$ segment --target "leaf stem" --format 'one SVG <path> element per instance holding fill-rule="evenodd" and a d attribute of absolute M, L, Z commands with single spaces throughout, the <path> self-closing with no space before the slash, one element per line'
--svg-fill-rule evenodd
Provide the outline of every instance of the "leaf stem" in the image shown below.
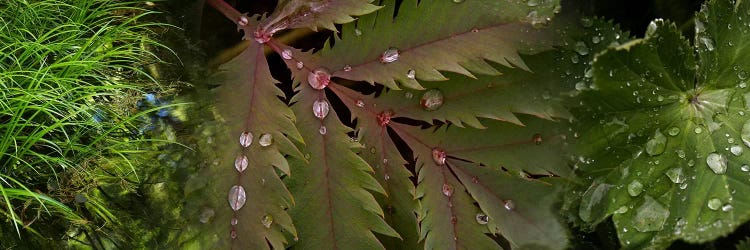
<path fill-rule="evenodd" d="M 226 17 L 232 21 L 236 23 L 238 23 L 242 14 L 231 6 L 222 0 L 207 0 L 206 2 L 215 9 L 220 12 Z"/>

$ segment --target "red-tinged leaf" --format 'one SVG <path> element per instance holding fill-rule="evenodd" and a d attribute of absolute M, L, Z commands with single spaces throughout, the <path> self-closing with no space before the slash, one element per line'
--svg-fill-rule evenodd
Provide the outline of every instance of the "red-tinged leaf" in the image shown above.
<path fill-rule="evenodd" d="M 397 9 L 395 0 L 383 1 L 385 8 L 375 13 L 361 17 L 356 23 L 344 25 L 341 38 L 336 38 L 333 48 L 325 48 L 320 52 L 322 65 L 333 71 L 334 76 L 357 81 L 377 82 L 394 89 L 398 88 L 396 80 L 408 87 L 418 89 L 422 88 L 416 80 L 408 77 L 408 72 L 412 69 L 417 79 L 431 81 L 447 80 L 439 71 L 449 71 L 471 76 L 470 71 L 481 73 L 498 73 L 484 59 L 499 63 L 505 66 L 528 69 L 518 53 L 532 53 L 548 48 L 550 39 L 544 39 L 547 35 L 526 22 L 538 22 L 551 17 L 559 2 L 555 0 L 545 2 L 539 6 L 529 7 L 524 1 L 510 2 L 487 0 L 463 1 L 457 4 L 451 1 L 426 1 L 406 0 L 398 6 L 398 15 L 394 18 Z"/>
<path fill-rule="evenodd" d="M 352 130 L 344 125 L 337 119 L 336 112 L 332 109 L 321 119 L 313 113 L 314 102 L 326 100 L 324 92 L 312 89 L 309 85 L 301 85 L 300 92 L 293 101 L 295 105 L 293 107 L 298 118 L 298 125 L 304 138 L 309 156 L 309 164 L 297 167 L 294 174 L 288 177 L 288 185 L 297 202 L 297 206 L 293 207 L 290 212 L 293 217 L 299 233 L 299 241 L 295 243 L 295 248 L 304 249 L 383 249 L 384 247 L 375 236 L 373 232 L 398 238 L 397 233 L 384 222 L 382 209 L 368 190 L 380 193 L 385 192 L 378 182 L 371 176 L 372 168 L 352 150 L 360 145 L 354 142 L 345 134 Z"/>
<path fill-rule="evenodd" d="M 371 4 L 372 0 L 289 0 L 285 1 L 280 1 L 279 6 L 267 21 L 263 22 L 262 26 L 265 30 L 274 33 L 279 30 L 289 28 L 302 28 L 306 27 L 316 31 L 319 26 L 333 31 L 337 30 L 334 24 L 339 24 L 351 22 L 355 20 L 352 16 L 358 16 L 370 13 L 380 8 L 380 7 Z"/>
<path fill-rule="evenodd" d="M 188 194 L 188 204 L 194 208 L 188 218 L 192 222 L 186 231 L 192 231 L 199 235 L 182 244 L 201 246 L 202 249 L 216 248 L 267 249 L 271 246 L 275 249 L 284 249 L 287 241 L 282 232 L 297 234 L 290 218 L 285 209 L 293 205 L 292 197 L 280 179 L 274 167 L 289 175 L 289 167 L 284 155 L 290 155 L 301 158 L 301 154 L 289 138 L 299 141 L 303 139 L 293 124 L 294 114 L 278 97 L 284 94 L 274 85 L 275 81 L 271 76 L 261 45 L 253 41 L 249 47 L 240 55 L 221 67 L 212 80 L 222 84 L 216 89 L 217 109 L 226 131 L 217 136 L 215 150 L 218 160 L 214 166 L 209 166 L 196 174 L 190 184 L 203 183 L 192 188 L 193 192 Z M 246 202 L 236 201 L 237 197 L 229 194 L 235 184 L 242 187 L 246 194 Z M 253 134 L 249 147 L 241 146 L 241 135 L 246 131 Z M 237 159 L 247 158 L 247 168 L 240 173 L 237 169 Z M 230 206 L 240 207 L 236 212 Z M 232 220 L 236 218 L 236 225 L 232 225 Z"/>
<path fill-rule="evenodd" d="M 396 145 L 390 137 L 386 126 L 381 126 L 381 122 L 386 122 L 388 118 L 386 113 L 373 113 L 378 111 L 372 109 L 372 100 L 370 96 L 365 97 L 347 88 L 337 85 L 330 85 L 330 89 L 344 102 L 352 113 L 352 117 L 359 117 L 357 124 L 357 130 L 358 140 L 365 146 L 365 150 L 360 154 L 370 165 L 375 167 L 375 176 L 386 191 L 386 195 L 375 195 L 385 212 L 385 220 L 400 234 L 400 239 L 395 238 L 381 237 L 381 242 L 389 249 L 420 249 L 417 219 L 415 214 L 417 206 L 415 195 L 415 188 L 411 178 L 413 174 L 404 167 L 407 162 L 401 155 Z"/>

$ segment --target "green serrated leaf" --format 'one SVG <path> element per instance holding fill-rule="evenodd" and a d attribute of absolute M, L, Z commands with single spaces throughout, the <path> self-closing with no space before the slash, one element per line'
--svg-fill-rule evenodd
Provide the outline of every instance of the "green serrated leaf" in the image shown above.
<path fill-rule="evenodd" d="M 593 78 L 598 90 L 585 93 L 580 109 L 575 112 L 584 125 L 581 133 L 579 166 L 585 177 L 594 180 L 584 193 L 579 209 L 582 220 L 595 224 L 612 214 L 622 246 L 627 249 L 663 248 L 678 238 L 690 242 L 706 242 L 727 234 L 749 219 L 748 197 L 739 194 L 748 191 L 750 154 L 744 153 L 750 145 L 744 145 L 742 138 L 750 138 L 750 126 L 745 129 L 748 120 L 744 115 L 748 110 L 742 76 L 746 66 L 736 59 L 747 53 L 738 41 L 747 41 L 747 25 L 737 25 L 750 17 L 747 11 L 750 6 L 745 2 L 712 1 L 706 4 L 698 16 L 696 45 L 692 46 L 681 36 L 674 25 L 658 20 L 651 23 L 644 38 L 608 50 L 596 57 L 593 66 Z M 733 31 L 724 26 L 736 24 Z M 693 54 L 696 49 L 699 56 L 697 61 Z"/>
<path fill-rule="evenodd" d="M 299 240 L 295 244 L 295 248 L 306 249 L 380 249 L 384 248 L 372 232 L 375 232 L 393 237 L 399 236 L 383 219 L 383 212 L 370 191 L 385 193 L 381 185 L 370 175 L 372 168 L 360 157 L 352 151 L 360 144 L 352 142 L 346 133 L 352 130 L 344 125 L 338 120 L 336 113 L 332 108 L 322 120 L 314 115 L 313 108 L 315 101 L 326 101 L 324 92 L 312 89 L 309 85 L 301 85 L 300 92 L 293 101 L 297 103 L 292 107 L 298 115 L 298 125 L 304 138 L 309 156 L 309 164 L 297 167 L 295 173 L 287 178 L 289 187 L 297 202 L 297 206 L 293 207 L 290 211 L 299 232 Z"/>
<path fill-rule="evenodd" d="M 355 20 L 352 16 L 358 16 L 370 13 L 380 8 L 380 7 L 371 4 L 372 0 L 287 0 L 285 1 L 280 1 L 276 10 L 262 25 L 266 31 L 270 31 L 274 34 L 277 30 L 289 28 L 301 28 L 306 27 L 316 31 L 319 26 L 332 31 L 337 31 L 335 24 L 339 24 L 351 22 Z"/>
<path fill-rule="evenodd" d="M 334 76 L 347 79 L 373 83 L 377 82 L 394 89 L 398 88 L 396 81 L 400 82 L 405 86 L 418 89 L 422 88 L 416 80 L 439 81 L 447 79 L 438 71 L 449 71 L 471 76 L 470 70 L 481 73 L 497 73 L 483 58 L 509 67 L 517 67 L 528 69 L 518 53 L 531 53 L 549 47 L 549 39 L 542 39 L 546 36 L 525 22 L 535 23 L 544 22 L 553 15 L 553 11 L 559 6 L 559 0 L 545 1 L 536 6 L 529 6 L 525 1 L 509 2 L 487 1 L 425 1 L 408 0 L 402 2 L 397 8 L 395 0 L 383 1 L 385 8 L 375 13 L 361 17 L 356 24 L 344 25 L 341 39 L 336 38 L 334 47 L 321 50 L 321 65 L 332 71 Z"/>
<path fill-rule="evenodd" d="M 250 46 L 240 55 L 221 67 L 213 79 L 222 84 L 216 91 L 218 111 L 227 130 L 216 138 L 218 158 L 214 165 L 208 166 L 195 175 L 190 182 L 196 185 L 188 195 L 188 206 L 193 209 L 188 209 L 189 227 L 184 230 L 198 235 L 183 244 L 198 244 L 204 248 L 239 248 L 268 249 L 269 245 L 275 249 L 283 249 L 287 242 L 282 231 L 297 235 L 291 220 L 285 209 L 293 205 L 292 197 L 280 179 L 275 168 L 289 175 L 289 167 L 284 155 L 291 155 L 302 159 L 302 155 L 290 139 L 303 140 L 293 123 L 294 115 L 288 107 L 276 97 L 284 95 L 275 85 L 276 81 L 271 76 L 263 51 L 262 45 L 252 42 Z M 242 187 L 246 194 L 247 200 L 236 212 L 230 207 L 233 198 L 229 191 L 236 185 Z M 242 147 L 240 137 L 245 131 L 252 134 L 250 147 Z M 245 171 L 238 172 L 238 165 L 246 165 Z M 233 218 L 237 221 L 236 225 L 232 225 Z M 243 203 L 235 201 L 234 206 Z"/>

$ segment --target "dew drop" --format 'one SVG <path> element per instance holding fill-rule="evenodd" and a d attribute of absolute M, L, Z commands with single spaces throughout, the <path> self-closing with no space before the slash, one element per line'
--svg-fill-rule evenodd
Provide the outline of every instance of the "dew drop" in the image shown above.
<path fill-rule="evenodd" d="M 233 239 L 236 239 L 237 237 L 237 233 L 233 228 L 230 233 L 230 237 Z"/>
<path fill-rule="evenodd" d="M 748 147 L 750 147 L 750 120 L 747 120 L 744 124 L 742 129 L 741 132 L 741 140 L 742 140 L 744 145 Z"/>
<path fill-rule="evenodd" d="M 539 133 L 533 135 L 532 140 L 536 145 L 541 145 L 542 141 L 543 143 L 543 139 L 541 135 L 542 134 L 537 134 Z"/>
<path fill-rule="evenodd" d="M 542 0 L 528 0 L 527 2 L 527 6 L 534 7 L 539 5 L 544 1 Z"/>
<path fill-rule="evenodd" d="M 365 102 L 362 100 L 357 100 L 356 102 L 356 106 L 360 108 L 364 108 L 365 106 Z"/>
<path fill-rule="evenodd" d="M 452 0 L 452 2 L 459 4 L 464 2 L 464 0 Z"/>
<path fill-rule="evenodd" d="M 319 133 L 322 135 L 325 135 L 327 132 L 327 128 L 325 126 L 321 126 L 319 129 Z"/>
<path fill-rule="evenodd" d="M 390 124 L 392 116 L 393 116 L 393 112 L 389 111 L 384 111 L 386 112 L 381 112 L 381 113 L 377 115 L 378 124 L 382 127 L 384 127 Z"/>
<path fill-rule="evenodd" d="M 387 181 L 391 178 L 390 177 L 388 174 L 384 174 L 384 180 Z"/>
<path fill-rule="evenodd" d="M 209 208 L 205 208 L 202 212 L 199 219 L 202 224 L 205 224 L 209 222 L 211 218 L 215 215 L 215 211 L 213 209 Z"/>
<path fill-rule="evenodd" d="M 286 60 L 291 60 L 293 55 L 291 50 L 289 49 L 284 49 L 283 51 L 282 49 L 281 57 Z"/>
<path fill-rule="evenodd" d="M 489 220 L 489 217 L 486 215 L 482 213 L 478 213 L 475 217 L 478 224 L 483 225 L 484 225 L 488 224 Z"/>
<path fill-rule="evenodd" d="M 304 63 L 300 61 L 296 63 L 296 69 L 300 70 L 304 67 Z"/>
<path fill-rule="evenodd" d="M 515 205 L 513 201 L 511 200 L 505 200 L 504 203 L 504 208 L 509 211 L 511 211 L 515 209 Z"/>
<path fill-rule="evenodd" d="M 382 53 L 379 59 L 381 63 L 391 63 L 396 61 L 399 59 L 400 53 L 398 49 L 396 48 L 391 47 Z"/>
<path fill-rule="evenodd" d="M 702 133 L 702 131 L 703 131 L 701 127 L 696 127 L 694 130 L 695 133 L 698 134 Z"/>
<path fill-rule="evenodd" d="M 677 127 L 672 127 L 668 130 L 668 134 L 671 136 L 676 136 L 680 133 L 680 129 Z"/>
<path fill-rule="evenodd" d="M 433 111 L 438 109 L 443 105 L 444 99 L 443 92 L 438 89 L 432 89 L 425 91 L 422 96 L 420 103 L 423 108 L 428 111 Z"/>
<path fill-rule="evenodd" d="M 682 183 L 686 180 L 685 176 L 684 176 L 682 168 L 674 168 L 667 171 L 666 174 L 668 177 L 672 182 L 677 184 Z"/>
<path fill-rule="evenodd" d="M 262 134 L 258 141 L 259 145 L 263 147 L 267 147 L 271 145 L 273 141 L 273 137 L 271 134 L 267 133 L 263 134 Z"/>
<path fill-rule="evenodd" d="M 721 210 L 725 212 L 731 211 L 733 208 L 734 207 L 730 204 L 725 204 L 725 205 L 721 207 Z"/>
<path fill-rule="evenodd" d="M 713 40 L 707 37 L 702 37 L 699 39 L 704 46 L 705 46 L 708 51 L 712 51 L 715 49 L 714 45 Z"/>
<path fill-rule="evenodd" d="M 318 100 L 314 101 L 313 106 L 313 112 L 315 116 L 316 117 L 322 120 L 323 119 L 328 115 L 330 110 L 330 106 L 328 102 L 324 99 L 320 99 L 322 100 Z"/>
<path fill-rule="evenodd" d="M 242 133 L 239 140 L 240 141 L 240 145 L 246 148 L 250 146 L 252 144 L 253 138 L 253 134 L 249 132 L 246 131 Z"/>
<path fill-rule="evenodd" d="M 408 78 L 413 80 L 414 78 L 415 80 L 415 74 L 416 74 L 415 70 L 411 69 L 409 70 L 408 70 L 406 75 L 407 77 Z"/>
<path fill-rule="evenodd" d="M 266 228 L 270 228 L 273 222 L 273 217 L 270 215 L 266 215 L 264 216 L 263 216 L 261 221 L 263 226 Z"/>
<path fill-rule="evenodd" d="M 230 188 L 230 189 L 228 197 L 228 201 L 230 206 L 234 211 L 238 211 L 240 209 L 245 205 L 246 201 L 246 193 L 243 187 L 241 186 L 235 185 Z"/>
<path fill-rule="evenodd" d="M 248 166 L 248 158 L 244 155 L 238 155 L 235 160 L 235 162 L 234 164 L 237 171 L 241 173 L 246 170 L 246 169 Z"/>
<path fill-rule="evenodd" d="M 663 153 L 665 149 L 666 143 L 667 138 L 657 129 L 654 135 L 646 144 L 646 150 L 649 155 L 653 156 L 658 155 Z"/>
<path fill-rule="evenodd" d="M 355 32 L 355 36 L 360 36 L 362 35 L 362 31 L 360 29 L 356 28 L 355 27 L 354 34 Z"/>
<path fill-rule="evenodd" d="M 619 207 L 617 210 L 614 211 L 615 214 L 621 214 L 625 213 L 629 210 L 628 207 L 624 206 Z"/>
<path fill-rule="evenodd" d="M 579 55 L 586 55 L 590 52 L 589 49 L 584 42 L 583 42 L 580 41 L 575 44 L 574 49 Z"/>
<path fill-rule="evenodd" d="M 309 85 L 315 89 L 320 90 L 326 88 L 330 82 L 330 74 L 327 69 L 323 68 L 318 68 L 308 74 L 308 78 L 307 78 Z"/>
<path fill-rule="evenodd" d="M 353 68 L 349 65 L 345 65 L 343 69 L 345 72 L 350 72 L 352 69 Z"/>
<path fill-rule="evenodd" d="M 717 210 L 721 207 L 722 203 L 718 198 L 713 198 L 709 200 L 707 204 L 708 208 L 712 210 Z"/>
<path fill-rule="evenodd" d="M 238 219 L 235 217 L 236 218 L 232 218 L 230 222 L 231 226 L 232 224 L 233 226 L 238 224 Z"/>
<path fill-rule="evenodd" d="M 432 151 L 432 155 L 433 159 L 437 165 L 444 165 L 446 161 L 446 152 L 439 148 L 433 148 Z"/>
<path fill-rule="evenodd" d="M 743 148 L 739 145 L 734 145 L 730 147 L 730 151 L 733 155 L 738 156 L 742 155 L 743 152 Z"/>
<path fill-rule="evenodd" d="M 723 174 L 726 172 L 727 164 L 727 159 L 722 155 L 716 153 L 712 153 L 707 156 L 706 161 L 708 165 L 715 174 Z"/>
<path fill-rule="evenodd" d="M 746 164 L 741 166 L 741 170 L 744 172 L 749 172 L 750 170 L 750 166 Z"/>
<path fill-rule="evenodd" d="M 457 222 L 457 217 L 455 216 L 451 216 L 451 224 L 456 224 Z"/>
<path fill-rule="evenodd" d="M 661 230 L 666 221 L 669 216 L 669 210 L 663 207 L 660 203 L 649 196 L 645 196 L 645 201 L 637 210 L 636 214 L 633 219 L 633 225 L 636 230 L 640 232 L 645 232 L 656 231 Z"/>
<path fill-rule="evenodd" d="M 238 25 L 243 27 L 247 25 L 249 21 L 248 20 L 246 16 L 241 16 L 238 20 Z"/>
<path fill-rule="evenodd" d="M 447 197 L 451 197 L 453 193 L 453 187 L 450 185 L 446 183 L 447 184 L 443 184 L 442 189 L 442 193 Z"/>
<path fill-rule="evenodd" d="M 413 93 L 409 92 L 406 92 L 404 95 L 406 99 L 409 99 L 413 98 Z"/>
<path fill-rule="evenodd" d="M 639 180 L 635 180 L 629 184 L 627 188 L 627 192 L 632 196 L 637 196 L 642 193 L 643 189 L 643 184 L 638 181 Z"/>

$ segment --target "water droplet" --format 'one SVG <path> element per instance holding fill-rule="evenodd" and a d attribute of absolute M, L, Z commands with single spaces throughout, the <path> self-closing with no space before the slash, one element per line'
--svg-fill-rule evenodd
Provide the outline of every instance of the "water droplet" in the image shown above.
<path fill-rule="evenodd" d="M 246 131 L 242 133 L 239 140 L 241 145 L 246 148 L 250 146 L 252 144 L 253 138 L 253 134 L 249 132 Z"/>
<path fill-rule="evenodd" d="M 457 222 L 457 217 L 455 216 L 451 216 L 451 224 L 456 224 Z"/>
<path fill-rule="evenodd" d="M 329 85 L 330 81 L 330 74 L 327 69 L 323 68 L 318 68 L 308 74 L 308 78 L 307 78 L 309 85 L 315 89 L 319 90 L 323 89 Z"/>
<path fill-rule="evenodd" d="M 488 216 L 482 213 L 478 213 L 475 218 L 476 218 L 477 223 L 481 225 L 485 225 L 488 224 L 489 218 Z"/>
<path fill-rule="evenodd" d="M 407 78 L 411 79 L 415 79 L 415 74 L 416 74 L 415 70 L 411 69 L 409 70 L 408 70 L 406 75 L 407 77 Z"/>
<path fill-rule="evenodd" d="M 453 2 L 459 4 L 457 3 L 462 3 L 465 1 L 463 0 L 452 0 Z"/>
<path fill-rule="evenodd" d="M 671 136 L 676 136 L 680 133 L 680 129 L 677 127 L 672 127 L 668 130 L 668 134 Z"/>
<path fill-rule="evenodd" d="M 313 106 L 313 112 L 316 117 L 322 120 L 323 119 L 328 115 L 330 110 L 330 106 L 326 99 L 322 99 L 314 101 Z"/>
<path fill-rule="evenodd" d="M 727 164 L 727 159 L 722 155 L 716 153 L 712 153 L 707 156 L 706 161 L 708 165 L 714 173 L 719 174 L 723 174 L 726 172 Z"/>
<path fill-rule="evenodd" d="M 400 55 L 399 50 L 396 48 L 391 47 L 382 53 L 379 59 L 381 63 L 390 63 L 394 62 L 398 60 Z"/>
<path fill-rule="evenodd" d="M 714 45 L 713 40 L 707 37 L 702 37 L 699 39 L 704 46 L 705 46 L 708 51 L 712 51 L 715 49 Z"/>
<path fill-rule="evenodd" d="M 237 20 L 238 25 L 243 27 L 247 25 L 249 21 L 248 20 L 246 16 L 241 16 L 238 20 L 238 22 Z"/>
<path fill-rule="evenodd" d="M 453 187 L 447 183 L 442 186 L 442 192 L 445 196 L 450 197 L 452 196 L 453 192 Z"/>
<path fill-rule="evenodd" d="M 619 207 L 616 211 L 615 209 L 614 213 L 618 214 L 622 214 L 625 213 L 629 210 L 628 207 L 624 206 Z"/>
<path fill-rule="evenodd" d="M 356 28 L 355 27 L 354 34 L 355 32 L 355 36 L 360 36 L 362 35 L 362 31 L 360 29 Z"/>
<path fill-rule="evenodd" d="M 738 156 L 742 155 L 743 151 L 743 148 L 739 145 L 734 145 L 730 147 L 730 152 L 736 156 Z"/>
<path fill-rule="evenodd" d="M 509 211 L 511 211 L 515 209 L 515 205 L 513 201 L 511 200 L 505 200 L 504 203 L 504 208 Z"/>
<path fill-rule="evenodd" d="M 237 233 L 233 228 L 230 233 L 230 237 L 233 239 L 236 239 L 238 235 L 237 234 Z"/>
<path fill-rule="evenodd" d="M 527 6 L 534 7 L 539 5 L 544 1 L 542 0 L 528 0 L 527 2 Z"/>
<path fill-rule="evenodd" d="M 721 200 L 720 200 L 717 198 L 713 198 L 709 200 L 707 204 L 708 208 L 712 210 L 718 210 L 722 204 Z"/>
<path fill-rule="evenodd" d="M 433 159 L 437 165 L 444 165 L 446 160 L 446 152 L 439 148 L 433 148 L 432 151 L 432 155 Z"/>
<path fill-rule="evenodd" d="M 300 70 L 304 67 L 304 63 L 300 61 L 296 63 L 296 69 Z"/>
<path fill-rule="evenodd" d="M 234 164 L 237 171 L 241 173 L 247 168 L 248 164 L 248 158 L 244 155 L 238 155 L 236 159 Z"/>
<path fill-rule="evenodd" d="M 260 146 L 265 147 L 269 146 L 271 145 L 273 141 L 273 137 L 271 134 L 267 133 L 263 134 L 262 134 L 258 142 Z"/>
<path fill-rule="evenodd" d="M 746 164 L 741 166 L 741 170 L 744 172 L 749 172 L 750 170 L 750 166 Z"/>
<path fill-rule="evenodd" d="M 406 99 L 409 99 L 413 98 L 413 93 L 409 92 L 406 92 L 404 95 Z"/>
<path fill-rule="evenodd" d="M 575 84 L 575 89 L 579 91 L 582 91 L 587 89 L 587 86 L 585 82 L 581 81 L 580 81 Z"/>
<path fill-rule="evenodd" d="M 266 228 L 270 228 L 273 222 L 273 217 L 270 215 L 266 215 L 264 216 L 263 216 L 261 221 L 263 226 Z"/>
<path fill-rule="evenodd" d="M 587 17 L 582 17 L 580 20 L 580 22 L 582 26 L 587 28 L 592 26 L 593 24 L 593 20 Z"/>
<path fill-rule="evenodd" d="M 741 132 L 741 140 L 742 140 L 744 145 L 748 147 L 750 147 L 750 120 L 747 120 L 744 124 L 742 129 Z"/>
<path fill-rule="evenodd" d="M 319 129 L 319 133 L 322 135 L 325 135 L 327 132 L 327 128 L 325 126 L 321 126 Z"/>
<path fill-rule="evenodd" d="M 432 89 L 425 91 L 422 96 L 420 103 L 423 108 L 428 111 L 433 111 L 438 109 L 443 105 L 444 99 L 443 92 L 438 89 Z"/>
<path fill-rule="evenodd" d="M 199 219 L 201 223 L 205 224 L 209 222 L 211 218 L 215 215 L 215 211 L 213 209 L 209 208 L 205 208 L 202 212 Z"/>
<path fill-rule="evenodd" d="M 702 133 L 702 128 L 700 127 L 696 127 L 694 130 L 695 133 L 698 134 Z"/>
<path fill-rule="evenodd" d="M 721 207 L 721 210 L 725 212 L 731 211 L 733 208 L 734 207 L 730 204 L 725 204 L 725 205 Z"/>
<path fill-rule="evenodd" d="M 357 100 L 356 102 L 356 106 L 360 108 L 364 108 L 365 104 L 366 103 L 362 100 Z"/>
<path fill-rule="evenodd" d="M 393 112 L 391 111 L 384 111 L 377 115 L 377 117 L 376 117 L 380 126 L 383 127 L 387 126 L 391 121 L 392 115 L 393 117 Z"/>
<path fill-rule="evenodd" d="M 645 201 L 637 210 L 636 214 L 633 219 L 633 225 L 637 231 L 641 232 L 645 232 L 656 231 L 661 230 L 666 221 L 669 216 L 669 210 L 663 207 L 660 203 L 649 196 L 645 196 Z"/>
<path fill-rule="evenodd" d="M 642 193 L 643 189 L 643 185 L 637 180 L 635 180 L 629 184 L 627 188 L 627 192 L 632 196 L 637 196 Z"/>
<path fill-rule="evenodd" d="M 385 181 L 388 181 L 390 178 L 391 177 L 387 174 L 385 174 L 384 177 Z"/>
<path fill-rule="evenodd" d="M 235 217 L 236 218 L 232 218 L 230 222 L 231 226 L 232 224 L 233 226 L 238 224 L 238 219 Z"/>
<path fill-rule="evenodd" d="M 231 187 L 230 192 L 229 190 L 228 201 L 230 206 L 234 211 L 238 211 L 240 209 L 245 205 L 246 201 L 246 193 L 243 187 L 241 186 L 236 185 Z"/>
<path fill-rule="evenodd" d="M 657 129 L 654 135 L 646 144 L 646 151 L 649 155 L 653 156 L 658 155 L 663 153 L 665 149 L 666 143 L 667 138 Z"/>
<path fill-rule="evenodd" d="M 352 69 L 353 68 L 349 65 L 345 65 L 343 69 L 345 72 L 350 72 Z"/>
<path fill-rule="evenodd" d="M 686 179 L 683 173 L 683 172 L 682 168 L 674 168 L 667 171 L 666 174 L 670 180 L 674 183 L 678 184 L 679 183 L 683 183 Z"/>
<path fill-rule="evenodd" d="M 537 134 L 539 133 L 533 135 L 532 140 L 536 145 L 541 145 L 542 141 L 543 143 L 543 139 L 541 135 L 542 134 Z"/>
<path fill-rule="evenodd" d="M 583 42 L 580 41 L 575 44 L 574 49 L 578 54 L 582 55 L 586 55 L 590 52 L 589 49 L 584 42 Z"/>
<path fill-rule="evenodd" d="M 286 60 L 291 60 L 293 55 L 291 50 L 289 49 L 284 49 L 283 51 L 282 49 L 281 57 Z"/>

